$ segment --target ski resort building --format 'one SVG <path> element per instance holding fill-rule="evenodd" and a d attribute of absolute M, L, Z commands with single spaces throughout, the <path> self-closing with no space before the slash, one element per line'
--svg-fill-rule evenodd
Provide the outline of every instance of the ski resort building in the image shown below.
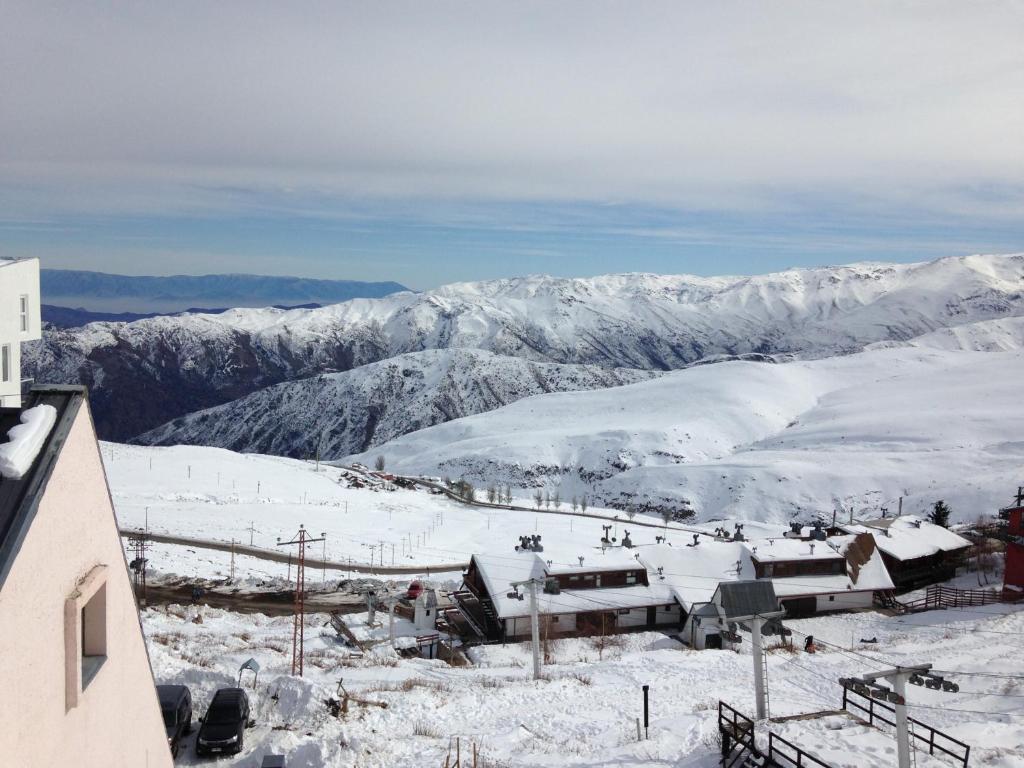
<path fill-rule="evenodd" d="M 464 577 L 463 589 L 454 594 L 457 609 L 476 635 L 485 640 L 516 640 L 529 637 L 531 632 L 531 612 L 528 586 L 512 587 L 514 583 L 537 580 L 536 596 L 542 635 L 551 636 L 614 634 L 632 630 L 681 627 L 682 613 L 670 587 L 662 581 L 650 580 L 647 570 L 630 549 L 614 547 L 579 558 L 576 563 L 547 561 L 542 553 L 525 550 L 502 555 L 474 556 Z"/>
<path fill-rule="evenodd" d="M 896 517 L 876 519 L 838 526 L 848 534 L 871 534 L 897 589 L 905 590 L 950 579 L 955 575 L 957 566 L 961 565 L 971 545 L 970 541 L 957 534 L 916 515 L 905 515 Z"/>
<path fill-rule="evenodd" d="M 688 546 L 660 545 L 642 548 L 641 558 L 653 578 L 663 579 L 668 583 L 687 617 L 699 606 L 709 603 L 721 584 L 744 581 L 769 581 L 787 616 L 791 618 L 871 606 L 875 592 L 892 590 L 893 585 L 883 561 L 870 536 L 850 536 L 830 537 L 827 541 L 810 541 L 779 538 L 742 541 L 703 538 Z"/>
<path fill-rule="evenodd" d="M 33 387 L 19 407 L 9 407 L 16 395 L 6 397 L 0 412 L 0 679 L 3 683 L 0 707 L 0 759 L 6 765 L 39 768 L 171 768 L 172 761 L 139 619 L 84 387 Z M 0 337 L 1 343 L 15 345 L 21 330 L 15 325 L 16 335 Z"/>
<path fill-rule="evenodd" d="M 22 390 L 21 365 L 21 343 L 41 339 L 41 329 L 39 279 L 39 259 L 0 259 L 0 408 L 16 408 L 20 406 Z"/>
<path fill-rule="evenodd" d="M 750 630 L 746 624 L 756 616 L 776 616 L 783 611 L 770 580 L 721 582 L 713 593 L 710 601 L 693 605 L 687 617 L 681 636 L 684 642 L 698 650 L 727 648 L 741 641 L 737 629 Z M 777 618 L 765 625 L 762 631 L 765 635 L 778 634 L 783 630 Z"/>

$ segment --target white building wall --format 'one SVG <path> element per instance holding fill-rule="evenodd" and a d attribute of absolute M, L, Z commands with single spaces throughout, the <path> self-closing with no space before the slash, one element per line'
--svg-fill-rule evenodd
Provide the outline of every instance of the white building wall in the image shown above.
<path fill-rule="evenodd" d="M 83 403 L 53 470 L 33 522 L 0 592 L 0 764 L 38 768 L 173 768 L 132 589 L 87 405 Z M 77 619 L 78 610 L 66 611 L 88 588 L 87 576 L 100 573 L 105 580 L 105 661 L 84 690 L 74 689 L 68 697 L 69 679 L 77 682 L 80 666 L 79 639 L 83 633 L 68 623 Z"/>
<path fill-rule="evenodd" d="M 543 639 L 545 619 L 551 619 L 550 632 L 559 634 L 576 631 L 576 614 L 542 615 L 540 617 L 540 630 Z M 507 639 L 520 638 L 530 639 L 531 634 L 531 618 L 525 617 L 505 618 L 506 635 Z"/>
<path fill-rule="evenodd" d="M 681 621 L 683 616 L 680 604 L 673 604 L 670 606 L 659 606 L 657 610 L 656 623 L 658 626 L 672 624 L 678 625 Z"/>
<path fill-rule="evenodd" d="M 0 368 L 0 407 L 15 408 L 20 406 L 21 376 L 21 343 L 41 338 L 39 267 L 39 259 L 26 259 L 16 261 L 0 260 L 0 366 L 2 366 L 5 347 L 8 360 L 6 379 Z M 28 306 L 25 328 L 22 323 L 21 298 L 27 296 Z"/>
<path fill-rule="evenodd" d="M 873 605 L 873 593 L 865 591 L 855 592 L 850 591 L 828 595 L 817 595 L 816 600 L 816 608 L 818 612 L 836 611 L 870 607 Z"/>

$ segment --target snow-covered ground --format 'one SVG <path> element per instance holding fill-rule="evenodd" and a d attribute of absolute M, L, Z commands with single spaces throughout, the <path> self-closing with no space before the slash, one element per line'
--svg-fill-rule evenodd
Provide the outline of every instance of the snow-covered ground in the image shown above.
<path fill-rule="evenodd" d="M 286 753 L 289 768 L 419 768 L 442 765 L 451 738 L 460 737 L 464 757 L 477 743 L 485 766 L 515 768 L 623 767 L 632 768 L 710 768 L 717 765 L 716 709 L 719 698 L 752 715 L 752 660 L 746 638 L 741 652 L 688 650 L 663 634 L 643 633 L 610 638 L 551 641 L 543 681 L 531 681 L 529 648 L 521 643 L 472 649 L 470 666 L 453 667 L 440 660 L 400 659 L 384 645 L 355 659 L 318 614 L 307 617 L 305 678 L 290 678 L 291 619 L 235 614 L 206 607 L 146 609 L 143 619 L 157 681 L 190 685 L 198 718 L 217 687 L 235 685 L 239 666 L 252 656 L 262 664 L 258 687 L 252 694 L 257 725 L 247 733 L 244 754 L 219 764 L 251 767 L 264 753 Z M 1019 639 L 1024 628 L 1024 608 L 988 606 L 975 609 L 936 611 L 896 619 L 869 611 L 788 622 L 798 648 L 807 633 L 828 644 L 813 655 L 780 650 L 768 654 L 771 714 L 777 717 L 839 708 L 841 700 L 840 677 L 867 673 L 894 664 L 930 663 L 960 685 L 960 693 L 945 693 L 909 686 L 910 715 L 972 745 L 971 764 L 997 767 L 1024 766 L 1024 676 L 1021 671 Z M 892 734 L 834 716 L 771 726 L 835 766 L 854 768 L 895 765 L 895 744 Z M 637 741 L 636 718 L 642 714 L 641 685 L 651 685 L 650 740 Z M 353 699 L 344 718 L 332 717 L 324 701 L 337 694 L 339 680 Z M 921 768 L 949 765 L 918 750 L 915 764 Z M 191 740 L 180 762 L 198 765 Z M 858 642 L 877 637 L 877 645 Z"/>
<path fill-rule="evenodd" d="M 829 359 L 775 364 L 728 362 L 676 371 L 654 380 L 613 389 L 534 396 L 493 411 L 411 433 L 349 460 L 369 461 L 383 454 L 394 471 L 463 477 L 478 485 L 493 482 L 560 489 L 562 498 L 587 492 L 607 505 L 680 506 L 689 501 L 700 519 L 733 518 L 783 523 L 793 517 L 830 516 L 838 507 L 864 517 L 878 514 L 883 506 L 894 512 L 900 495 L 906 512 L 924 513 L 940 498 L 952 507 L 955 520 L 973 520 L 1000 507 L 1019 483 L 1024 454 L 1024 420 L 1019 383 L 1024 375 L 1024 353 L 1019 349 L 1000 352 L 952 351 L 906 345 Z"/>
<path fill-rule="evenodd" d="M 376 490 L 348 487 L 339 468 L 286 458 L 236 453 L 222 449 L 186 446 L 166 448 L 103 443 L 101 447 L 119 523 L 123 529 L 148 525 L 151 532 L 238 543 L 276 550 L 277 540 L 291 541 L 301 523 L 315 537 L 326 534 L 326 542 L 310 545 L 309 556 L 369 566 L 371 555 L 377 565 L 420 567 L 435 580 L 459 579 L 459 564 L 468 563 L 471 554 L 512 552 L 519 535 L 540 534 L 548 552 L 560 560 L 572 561 L 600 544 L 601 520 L 550 514 L 473 508 L 421 490 Z M 149 564 L 154 571 L 206 578 L 226 578 L 230 571 L 230 553 L 180 545 L 153 543 Z M 288 572 L 288 565 L 237 555 L 236 574 L 241 578 L 284 578 Z M 630 528 L 635 542 L 647 545 L 666 530 L 630 526 L 624 514 L 612 510 L 588 509 L 589 513 L 620 517 L 617 532 Z M 666 532 L 674 541 L 690 537 L 672 524 Z M 311 568 L 306 578 L 319 579 L 322 572 Z M 347 574 L 328 570 L 328 581 Z M 526 506 L 532 502 L 523 496 L 514 500 Z M 571 509 L 563 500 L 562 512 Z"/>

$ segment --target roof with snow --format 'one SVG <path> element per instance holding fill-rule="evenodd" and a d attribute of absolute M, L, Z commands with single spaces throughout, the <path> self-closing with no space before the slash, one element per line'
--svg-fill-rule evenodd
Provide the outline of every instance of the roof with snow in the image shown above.
<path fill-rule="evenodd" d="M 847 533 L 869 533 L 873 535 L 878 548 L 884 553 L 899 560 L 910 560 L 928 556 L 941 552 L 951 552 L 961 550 L 970 546 L 970 542 L 957 534 L 916 515 L 905 515 L 897 517 L 863 521 L 838 526 Z"/>
<path fill-rule="evenodd" d="M 846 559 L 846 573 L 830 575 L 806 575 L 770 578 L 775 594 L 780 598 L 838 593 L 846 591 L 872 591 L 893 589 L 893 582 L 871 537 L 846 536 L 829 537 L 828 542 L 815 542 L 814 555 L 810 554 L 810 542 L 781 539 L 743 541 L 703 540 L 696 546 L 673 546 L 666 544 L 640 548 L 642 562 L 648 566 L 651 583 L 660 580 L 669 585 L 685 610 L 689 611 L 694 604 L 710 602 L 720 583 L 756 579 L 753 557 L 760 561 L 768 559 L 765 553 L 771 553 L 775 561 L 835 558 Z"/>
<path fill-rule="evenodd" d="M 38 386 L 31 389 L 22 409 L 0 410 L 0 441 L 16 427 L 24 426 L 22 415 L 43 405 L 54 408 L 52 425 L 47 415 L 46 423 L 29 428 L 32 446 L 19 446 L 8 451 L 17 459 L 17 471 L 0 475 L 0 588 L 5 580 L 33 521 L 42 495 L 72 424 L 86 395 L 86 388 L 79 386 Z M 35 413 L 49 413 L 44 409 Z M 12 445 L 9 440 L 1 445 Z M 41 427 L 46 426 L 44 435 Z"/>
<path fill-rule="evenodd" d="M 673 546 L 669 544 L 662 544 L 640 548 L 641 560 L 649 569 L 649 578 L 652 584 L 658 581 L 669 586 L 685 610 L 689 611 L 694 604 L 711 601 L 720 582 L 755 578 L 755 572 L 748 551 L 742 542 L 702 539 L 700 544 L 693 546 Z"/>
<path fill-rule="evenodd" d="M 795 561 L 813 559 L 817 560 L 842 559 L 843 555 L 835 548 L 828 546 L 828 541 L 804 540 L 781 538 L 771 538 L 763 540 L 754 540 L 746 542 L 753 558 L 758 562 Z"/>
<path fill-rule="evenodd" d="M 518 590 L 524 599 L 515 598 L 512 583 L 535 579 L 543 580 L 548 575 L 571 573 L 596 573 L 634 569 L 643 570 L 643 566 L 634 556 L 610 548 L 607 553 L 585 558 L 584 567 L 565 562 L 548 564 L 543 554 L 530 551 L 511 552 L 507 555 L 474 555 L 473 560 L 491 598 L 496 614 L 502 619 L 529 615 L 530 609 L 527 589 L 522 587 Z M 620 585 L 604 588 L 564 589 L 557 595 L 538 590 L 538 611 L 543 614 L 562 614 L 654 606 L 674 603 L 676 598 L 668 583 L 652 581 L 651 585 Z"/>

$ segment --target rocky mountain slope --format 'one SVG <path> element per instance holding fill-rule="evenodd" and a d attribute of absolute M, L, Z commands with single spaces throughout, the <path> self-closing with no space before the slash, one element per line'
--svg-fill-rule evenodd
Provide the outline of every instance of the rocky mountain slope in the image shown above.
<path fill-rule="evenodd" d="M 242 397 L 270 385 L 329 372 L 344 371 L 409 352 L 465 347 L 530 361 L 655 370 L 676 370 L 702 358 L 747 353 L 786 354 L 817 358 L 857 351 L 874 342 L 910 339 L 935 330 L 978 321 L 1024 315 L 1024 254 L 1008 256 L 972 256 L 911 265 L 866 264 L 793 270 L 763 276 L 730 278 L 630 274 L 581 279 L 538 277 L 451 285 L 421 294 L 401 293 L 379 299 L 360 299 L 312 310 L 237 309 L 222 314 L 154 318 L 126 324 L 102 323 L 47 334 L 42 342 L 26 350 L 26 373 L 46 382 L 84 382 L 92 387 L 94 411 L 103 437 L 128 439 L 182 415 Z"/>
<path fill-rule="evenodd" d="M 924 512 L 938 499 L 945 499 L 964 520 L 993 510 L 1020 481 L 1020 468 L 1024 463 L 1024 412 L 1020 407 L 1020 382 L 1024 374 L 1024 351 L 964 352 L 906 346 L 826 359 L 772 365 L 738 362 L 696 367 L 613 390 L 549 394 L 525 399 L 494 411 L 421 430 L 346 460 L 368 462 L 377 454 L 386 455 L 392 471 L 467 479 L 480 488 L 492 483 L 508 484 L 528 498 L 534 489 L 559 490 L 562 500 L 587 494 L 595 505 L 654 512 L 693 508 L 701 520 L 730 517 L 773 521 L 855 507 L 858 515 L 874 513 L 904 496 L 904 511 Z"/>
<path fill-rule="evenodd" d="M 533 394 L 614 387 L 656 377 L 658 372 L 533 362 L 466 348 L 409 353 L 351 370 L 271 386 L 224 405 L 189 414 L 138 437 L 134 442 L 151 445 L 207 445 L 243 451 L 304 458 L 316 455 L 335 458 L 363 450 L 415 430 L 494 409 Z"/>

